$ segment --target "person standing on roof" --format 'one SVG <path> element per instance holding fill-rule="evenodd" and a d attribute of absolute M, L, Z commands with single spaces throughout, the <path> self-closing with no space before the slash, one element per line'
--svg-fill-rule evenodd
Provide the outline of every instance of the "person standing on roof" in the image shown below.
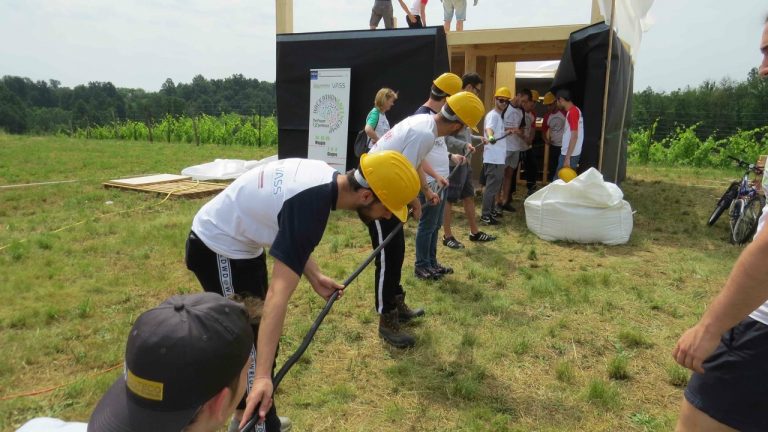
<path fill-rule="evenodd" d="M 411 6 L 408 12 L 410 12 L 406 18 L 407 23 L 409 28 L 422 28 L 426 26 L 426 6 L 429 0 L 411 0 Z M 412 21 L 411 17 L 415 18 Z"/>
<path fill-rule="evenodd" d="M 444 18 L 444 30 L 446 33 L 450 32 L 451 22 L 455 12 L 456 22 L 456 31 L 463 31 L 463 26 L 466 19 L 467 0 L 442 0 L 443 4 Z M 472 5 L 477 6 L 479 0 L 474 0 Z"/>

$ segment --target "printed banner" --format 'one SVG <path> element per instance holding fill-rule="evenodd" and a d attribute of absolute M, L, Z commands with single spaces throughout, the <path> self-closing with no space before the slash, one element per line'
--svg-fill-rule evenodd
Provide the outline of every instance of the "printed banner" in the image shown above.
<path fill-rule="evenodd" d="M 308 148 L 308 158 L 324 161 L 341 173 L 345 172 L 346 168 L 350 87 L 351 71 L 348 67 L 344 69 L 310 69 L 310 90 Z"/>

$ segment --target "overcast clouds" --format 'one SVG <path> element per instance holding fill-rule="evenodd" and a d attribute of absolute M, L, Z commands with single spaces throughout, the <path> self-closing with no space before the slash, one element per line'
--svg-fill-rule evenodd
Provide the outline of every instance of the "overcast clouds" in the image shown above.
<path fill-rule="evenodd" d="M 168 76 L 176 82 L 190 82 L 194 75 L 201 74 L 208 78 L 223 78 L 236 73 L 262 80 L 273 81 L 275 77 L 274 0 L 137 0 L 133 1 L 41 0 L 0 0 L 0 75 L 20 75 L 36 80 L 56 79 L 70 87 L 90 81 L 110 81 L 119 87 L 137 87 L 156 92 Z M 740 81 L 760 60 L 758 46 L 762 23 L 768 8 L 765 0 L 742 0 L 725 4 L 720 0 L 656 0 L 651 12 L 656 23 L 644 37 L 635 77 L 636 91 L 650 86 L 658 90 L 670 90 L 728 76 Z M 584 23 L 590 20 L 591 0 L 480 0 L 477 7 L 469 6 L 466 29 L 515 27 Z M 294 31 L 299 32 L 358 29 L 366 27 L 373 0 L 294 0 Z M 440 0 L 431 0 L 427 7 L 428 24 L 435 25 L 443 21 Z M 403 14 L 396 8 L 400 21 Z"/>

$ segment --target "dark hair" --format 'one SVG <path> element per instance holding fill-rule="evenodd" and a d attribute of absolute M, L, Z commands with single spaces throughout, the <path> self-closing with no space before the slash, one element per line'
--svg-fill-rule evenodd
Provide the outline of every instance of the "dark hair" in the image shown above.
<path fill-rule="evenodd" d="M 462 89 L 468 85 L 476 86 L 484 83 L 479 74 L 475 72 L 467 72 L 462 77 Z"/>
<path fill-rule="evenodd" d="M 370 188 L 366 188 L 361 185 L 357 180 L 354 175 L 356 169 L 351 169 L 345 173 L 346 178 L 349 185 L 352 191 L 356 192 L 361 189 L 369 189 L 373 195 L 373 202 L 379 201 L 379 199 L 375 192 Z M 360 170 L 361 175 L 364 175 L 362 170 Z"/>
<path fill-rule="evenodd" d="M 561 98 L 569 102 L 572 101 L 572 97 L 570 91 L 566 89 L 561 89 L 557 91 L 556 96 L 557 98 Z"/>
<path fill-rule="evenodd" d="M 438 102 L 442 101 L 448 97 L 448 94 L 443 91 L 433 84 L 431 87 L 430 95 L 430 99 Z"/>
<path fill-rule="evenodd" d="M 517 95 L 523 95 L 527 96 L 529 100 L 532 100 L 532 94 L 531 90 L 527 88 L 523 88 L 523 89 L 516 91 Z"/>

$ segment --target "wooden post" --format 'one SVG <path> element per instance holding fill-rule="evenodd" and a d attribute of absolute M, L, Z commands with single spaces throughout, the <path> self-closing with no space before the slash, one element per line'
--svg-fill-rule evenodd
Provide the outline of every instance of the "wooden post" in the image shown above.
<path fill-rule="evenodd" d="M 275 0 L 276 10 L 276 34 L 289 33 L 293 33 L 293 0 Z"/>
<path fill-rule="evenodd" d="M 607 116 L 607 107 L 610 81 L 610 77 L 612 57 L 612 50 L 614 34 L 613 30 L 614 22 L 616 1 L 612 0 L 609 36 L 608 54 L 605 81 L 604 97 L 603 102 L 602 124 L 601 129 L 600 148 L 598 164 L 598 170 L 602 172 L 603 157 L 605 138 L 605 132 Z"/>
<path fill-rule="evenodd" d="M 262 116 L 261 105 L 259 105 L 259 114 L 258 121 L 259 139 L 258 144 L 260 148 L 262 145 Z"/>
<path fill-rule="evenodd" d="M 198 117 L 194 116 L 192 120 L 193 120 L 193 129 L 195 141 L 196 145 L 199 146 L 200 144 L 200 139 L 198 129 Z"/>
<path fill-rule="evenodd" d="M 153 131 L 152 118 L 150 115 L 147 120 L 147 122 L 148 134 L 150 143 L 154 142 L 153 141 Z"/>

